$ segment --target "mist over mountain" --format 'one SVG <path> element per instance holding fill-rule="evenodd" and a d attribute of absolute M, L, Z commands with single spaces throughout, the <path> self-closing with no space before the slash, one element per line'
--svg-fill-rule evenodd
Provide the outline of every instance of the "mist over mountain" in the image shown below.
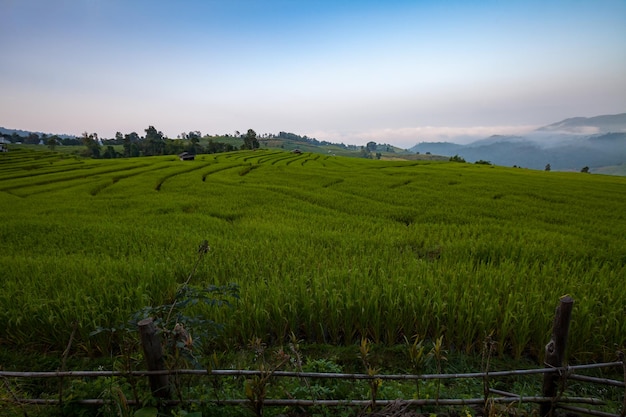
<path fill-rule="evenodd" d="M 451 156 L 458 155 L 468 162 L 474 162 L 480 160 L 489 161 L 494 164 L 505 166 L 517 166 L 535 169 L 544 169 L 548 163 L 553 170 L 572 170 L 579 171 L 586 166 L 592 171 L 601 171 L 604 166 L 626 165 L 626 113 L 613 115 L 605 115 L 587 118 L 583 117 L 570 118 L 540 128 L 521 136 L 512 136 L 496 135 L 464 145 L 447 142 L 430 143 L 426 142 L 419 143 L 409 150 L 416 152 Z"/>

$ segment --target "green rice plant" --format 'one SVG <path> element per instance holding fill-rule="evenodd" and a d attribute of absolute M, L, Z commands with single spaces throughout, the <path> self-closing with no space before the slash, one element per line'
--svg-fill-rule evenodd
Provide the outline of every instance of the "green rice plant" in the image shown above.
<path fill-rule="evenodd" d="M 610 356 L 615 347 L 626 344 L 623 319 L 626 294 L 617 291 L 626 275 L 625 221 L 622 208 L 626 203 L 624 178 L 572 173 L 550 173 L 462 164 L 364 160 L 270 151 L 243 151 L 205 156 L 189 165 L 165 156 L 112 161 L 38 158 L 33 150 L 0 166 L 0 240 L 4 244 L 0 257 L 4 289 L 0 296 L 0 338 L 5 344 L 64 348 L 73 322 L 79 323 L 76 347 L 92 354 L 115 348 L 116 339 L 86 337 L 96 327 L 118 323 L 145 304 L 160 305 L 172 299 L 188 272 L 190 245 L 205 238 L 212 242 L 212 257 L 198 268 L 198 283 L 222 285 L 235 281 L 241 286 L 238 307 L 235 312 L 211 311 L 212 319 L 225 324 L 222 346 L 242 345 L 258 334 L 270 343 L 282 343 L 292 332 L 308 342 L 356 344 L 364 337 L 382 344 L 404 343 L 404 335 L 419 334 L 430 341 L 445 335 L 449 348 L 470 353 L 480 350 L 483 336 L 493 329 L 499 355 L 539 357 L 548 338 L 554 299 L 567 292 L 576 299 L 571 330 L 571 355 L 579 360 Z M 255 166 L 242 177 L 240 170 Z"/>
<path fill-rule="evenodd" d="M 405 337 L 405 344 L 411 369 L 414 374 L 419 375 L 423 373 L 424 367 L 427 361 L 428 357 L 424 344 L 424 340 L 420 339 L 419 335 L 417 334 L 412 337 L 412 342 Z M 420 380 L 416 378 L 416 398 L 420 399 Z"/>

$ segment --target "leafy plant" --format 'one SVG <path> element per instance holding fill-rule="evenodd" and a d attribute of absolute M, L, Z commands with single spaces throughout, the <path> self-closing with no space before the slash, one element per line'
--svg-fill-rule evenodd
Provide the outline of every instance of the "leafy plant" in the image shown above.
<path fill-rule="evenodd" d="M 267 395 L 267 390 L 271 379 L 274 373 L 290 361 L 290 356 L 284 351 L 282 347 L 273 352 L 270 359 L 267 357 L 266 346 L 260 338 L 254 338 L 250 340 L 248 347 L 254 352 L 254 361 L 257 368 L 261 373 L 260 375 L 255 375 L 245 380 L 244 385 L 245 393 L 246 397 L 249 401 L 249 406 L 256 416 L 261 417 L 263 413 L 264 402 Z"/>
<path fill-rule="evenodd" d="M 374 375 L 379 374 L 380 369 L 376 367 L 372 364 L 371 343 L 367 338 L 362 338 L 359 348 L 359 355 L 368 376 L 370 377 L 367 381 L 369 386 L 371 403 L 370 409 L 373 409 L 376 405 L 376 401 L 379 388 L 382 386 L 382 380 Z"/>
<path fill-rule="evenodd" d="M 411 368 L 415 374 L 420 375 L 423 371 L 429 356 L 426 351 L 426 347 L 424 345 L 424 340 L 416 333 L 412 338 L 412 343 L 405 335 L 404 339 L 408 357 Z M 416 398 L 420 399 L 420 380 L 416 378 Z"/>
<path fill-rule="evenodd" d="M 446 356 L 447 352 L 443 347 L 443 335 L 442 335 L 434 341 L 431 349 L 429 354 L 435 361 L 438 374 L 441 374 L 443 370 L 442 366 L 442 362 L 447 360 Z M 439 400 L 440 394 L 441 380 L 437 378 L 437 388 L 436 399 Z"/>

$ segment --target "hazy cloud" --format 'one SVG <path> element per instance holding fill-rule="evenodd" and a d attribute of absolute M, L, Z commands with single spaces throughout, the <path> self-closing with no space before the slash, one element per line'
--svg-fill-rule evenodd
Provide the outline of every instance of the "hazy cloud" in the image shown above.
<path fill-rule="evenodd" d="M 494 135 L 522 135 L 530 132 L 540 126 L 527 125 L 523 126 L 484 126 L 462 127 L 431 126 L 375 129 L 363 131 L 342 132 L 336 131 L 324 131 L 314 132 L 309 135 L 320 140 L 327 140 L 333 142 L 340 142 L 363 145 L 370 141 L 374 141 L 378 143 L 388 143 L 403 148 L 409 148 L 420 142 L 450 142 L 460 144 L 465 144 Z"/>

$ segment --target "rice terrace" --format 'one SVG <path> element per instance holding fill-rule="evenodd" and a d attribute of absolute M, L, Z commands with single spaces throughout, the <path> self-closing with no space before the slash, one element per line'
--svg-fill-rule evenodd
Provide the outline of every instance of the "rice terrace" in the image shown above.
<path fill-rule="evenodd" d="M 498 358 L 525 359 L 541 364 L 544 346 L 548 340 L 556 301 L 567 293 L 574 299 L 568 356 L 570 363 L 611 360 L 626 342 L 626 177 L 540 171 L 475 164 L 434 161 L 371 160 L 305 152 L 295 153 L 270 149 L 199 155 L 192 162 L 169 156 L 114 159 L 86 159 L 61 153 L 23 148 L 0 154 L 0 268 L 3 286 L 0 295 L 0 345 L 4 351 L 60 352 L 93 361 L 118 355 L 128 349 L 126 336 L 120 329 L 147 307 L 170 306 L 184 284 L 221 289 L 213 303 L 189 303 L 189 315 L 222 325 L 206 336 L 205 352 L 234 352 L 249 345 L 276 347 L 298 340 L 301 345 L 363 348 L 363 341 L 392 349 L 418 337 L 428 343 L 439 341 L 450 354 L 480 355 L 489 336 Z M 205 255 L 199 258 L 198 245 L 206 240 Z M 190 322 L 188 340 L 199 339 Z"/>

